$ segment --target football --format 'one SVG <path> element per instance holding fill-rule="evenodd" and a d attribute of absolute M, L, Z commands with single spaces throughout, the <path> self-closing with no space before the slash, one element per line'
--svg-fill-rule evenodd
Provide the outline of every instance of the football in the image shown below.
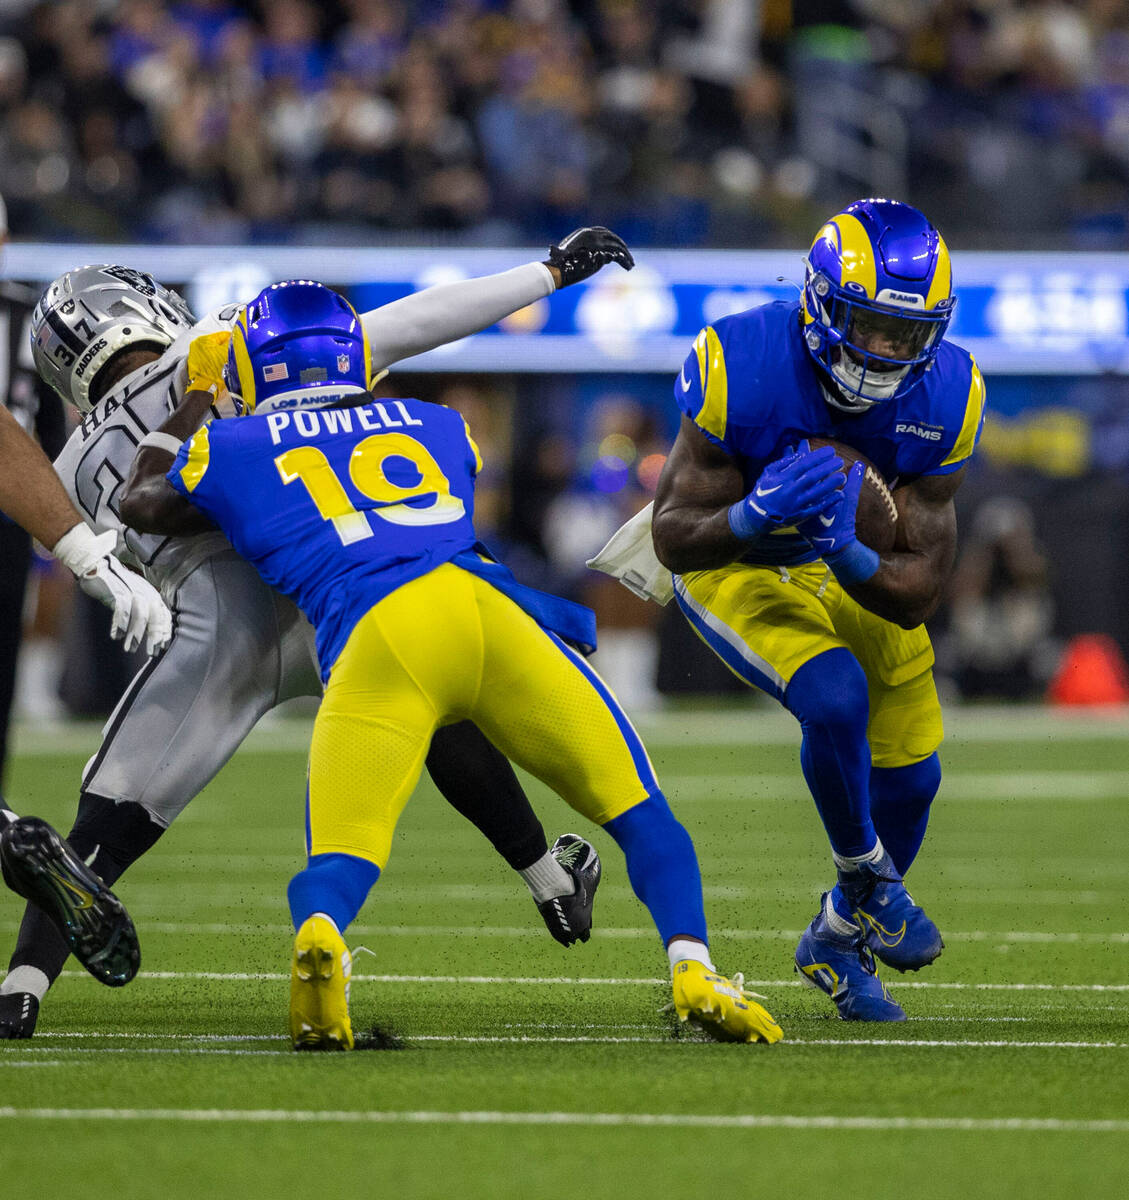
<path fill-rule="evenodd" d="M 841 442 L 823 437 L 814 436 L 807 439 L 813 450 L 825 445 L 830 446 L 843 461 L 845 473 L 856 461 L 864 463 L 865 473 L 856 516 L 856 532 L 860 541 L 880 554 L 894 549 L 897 532 L 898 510 L 893 494 L 878 469 L 860 452 Z"/>

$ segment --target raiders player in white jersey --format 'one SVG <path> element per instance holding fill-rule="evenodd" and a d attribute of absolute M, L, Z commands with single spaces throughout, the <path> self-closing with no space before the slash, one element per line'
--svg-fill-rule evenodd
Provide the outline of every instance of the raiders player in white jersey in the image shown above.
<path fill-rule="evenodd" d="M 45 379 L 87 414 L 55 464 L 78 509 L 96 529 L 117 531 L 121 549 L 160 590 L 175 616 L 170 646 L 139 672 L 109 720 L 100 748 L 83 773 L 77 820 L 67 839 L 109 884 L 144 853 L 232 755 L 260 716 L 289 697 L 322 694 L 310 627 L 294 604 L 272 592 L 218 533 L 169 539 L 125 529 L 117 516 L 116 497 L 138 447 L 171 439 L 157 431 L 189 390 L 219 388 L 219 365 L 226 357 L 226 338 L 240 307 L 233 305 L 194 323 L 182 299 L 145 274 L 109 265 L 71 271 L 47 287 L 36 313 L 32 335 L 37 366 Z M 551 934 L 565 945 L 587 939 L 600 862 L 591 846 L 565 834 L 551 850 L 507 760 L 468 721 L 437 732 L 427 763 L 434 782 L 451 804 L 475 823 L 526 881 Z M 633 266 L 627 247 L 606 229 L 580 230 L 550 250 L 550 258 L 495 275 L 432 288 L 362 315 L 375 373 L 402 359 L 475 332 L 612 262 Z M 61 970 L 67 952 L 53 926 L 29 905 L 0 993 L 0 1037 L 31 1037 L 42 998 Z"/>

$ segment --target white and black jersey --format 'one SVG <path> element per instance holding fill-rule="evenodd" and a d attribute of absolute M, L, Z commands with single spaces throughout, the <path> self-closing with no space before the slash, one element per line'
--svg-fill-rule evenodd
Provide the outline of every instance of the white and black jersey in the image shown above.
<path fill-rule="evenodd" d="M 234 304 L 211 313 L 182 335 L 160 357 L 124 378 L 87 414 L 54 463 L 56 471 L 80 513 L 98 532 L 113 530 L 119 535 L 119 551 L 124 559 L 141 569 L 169 603 L 179 584 L 191 570 L 212 555 L 230 547 L 219 532 L 173 538 L 126 529 L 118 514 L 119 495 L 142 437 L 161 426 L 182 401 L 187 383 L 186 363 L 189 343 L 195 337 L 231 328 L 239 309 Z"/>

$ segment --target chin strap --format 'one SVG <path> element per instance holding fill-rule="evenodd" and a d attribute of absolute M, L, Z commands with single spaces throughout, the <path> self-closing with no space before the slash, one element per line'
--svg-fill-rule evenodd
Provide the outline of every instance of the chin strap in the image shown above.
<path fill-rule="evenodd" d="M 850 401 L 836 389 L 830 386 L 821 379 L 820 386 L 825 401 L 830 405 L 840 410 L 848 413 L 859 414 L 883 402 L 860 397 Z"/>

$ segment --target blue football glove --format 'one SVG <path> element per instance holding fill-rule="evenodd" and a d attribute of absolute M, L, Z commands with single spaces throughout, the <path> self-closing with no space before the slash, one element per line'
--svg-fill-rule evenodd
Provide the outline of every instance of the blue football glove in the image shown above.
<path fill-rule="evenodd" d="M 824 510 L 798 523 L 799 531 L 810 541 L 840 582 L 846 584 L 862 582 L 874 575 L 880 564 L 879 556 L 875 551 L 858 541 L 855 527 L 858 504 L 865 471 L 864 463 L 856 462 L 849 471 L 843 488 Z"/>
<path fill-rule="evenodd" d="M 742 540 L 752 540 L 774 528 L 797 523 L 826 509 L 842 485 L 842 462 L 830 446 L 824 446 L 812 451 L 805 439 L 798 446 L 764 468 L 752 492 L 729 509 L 729 525 L 734 534 Z"/>

